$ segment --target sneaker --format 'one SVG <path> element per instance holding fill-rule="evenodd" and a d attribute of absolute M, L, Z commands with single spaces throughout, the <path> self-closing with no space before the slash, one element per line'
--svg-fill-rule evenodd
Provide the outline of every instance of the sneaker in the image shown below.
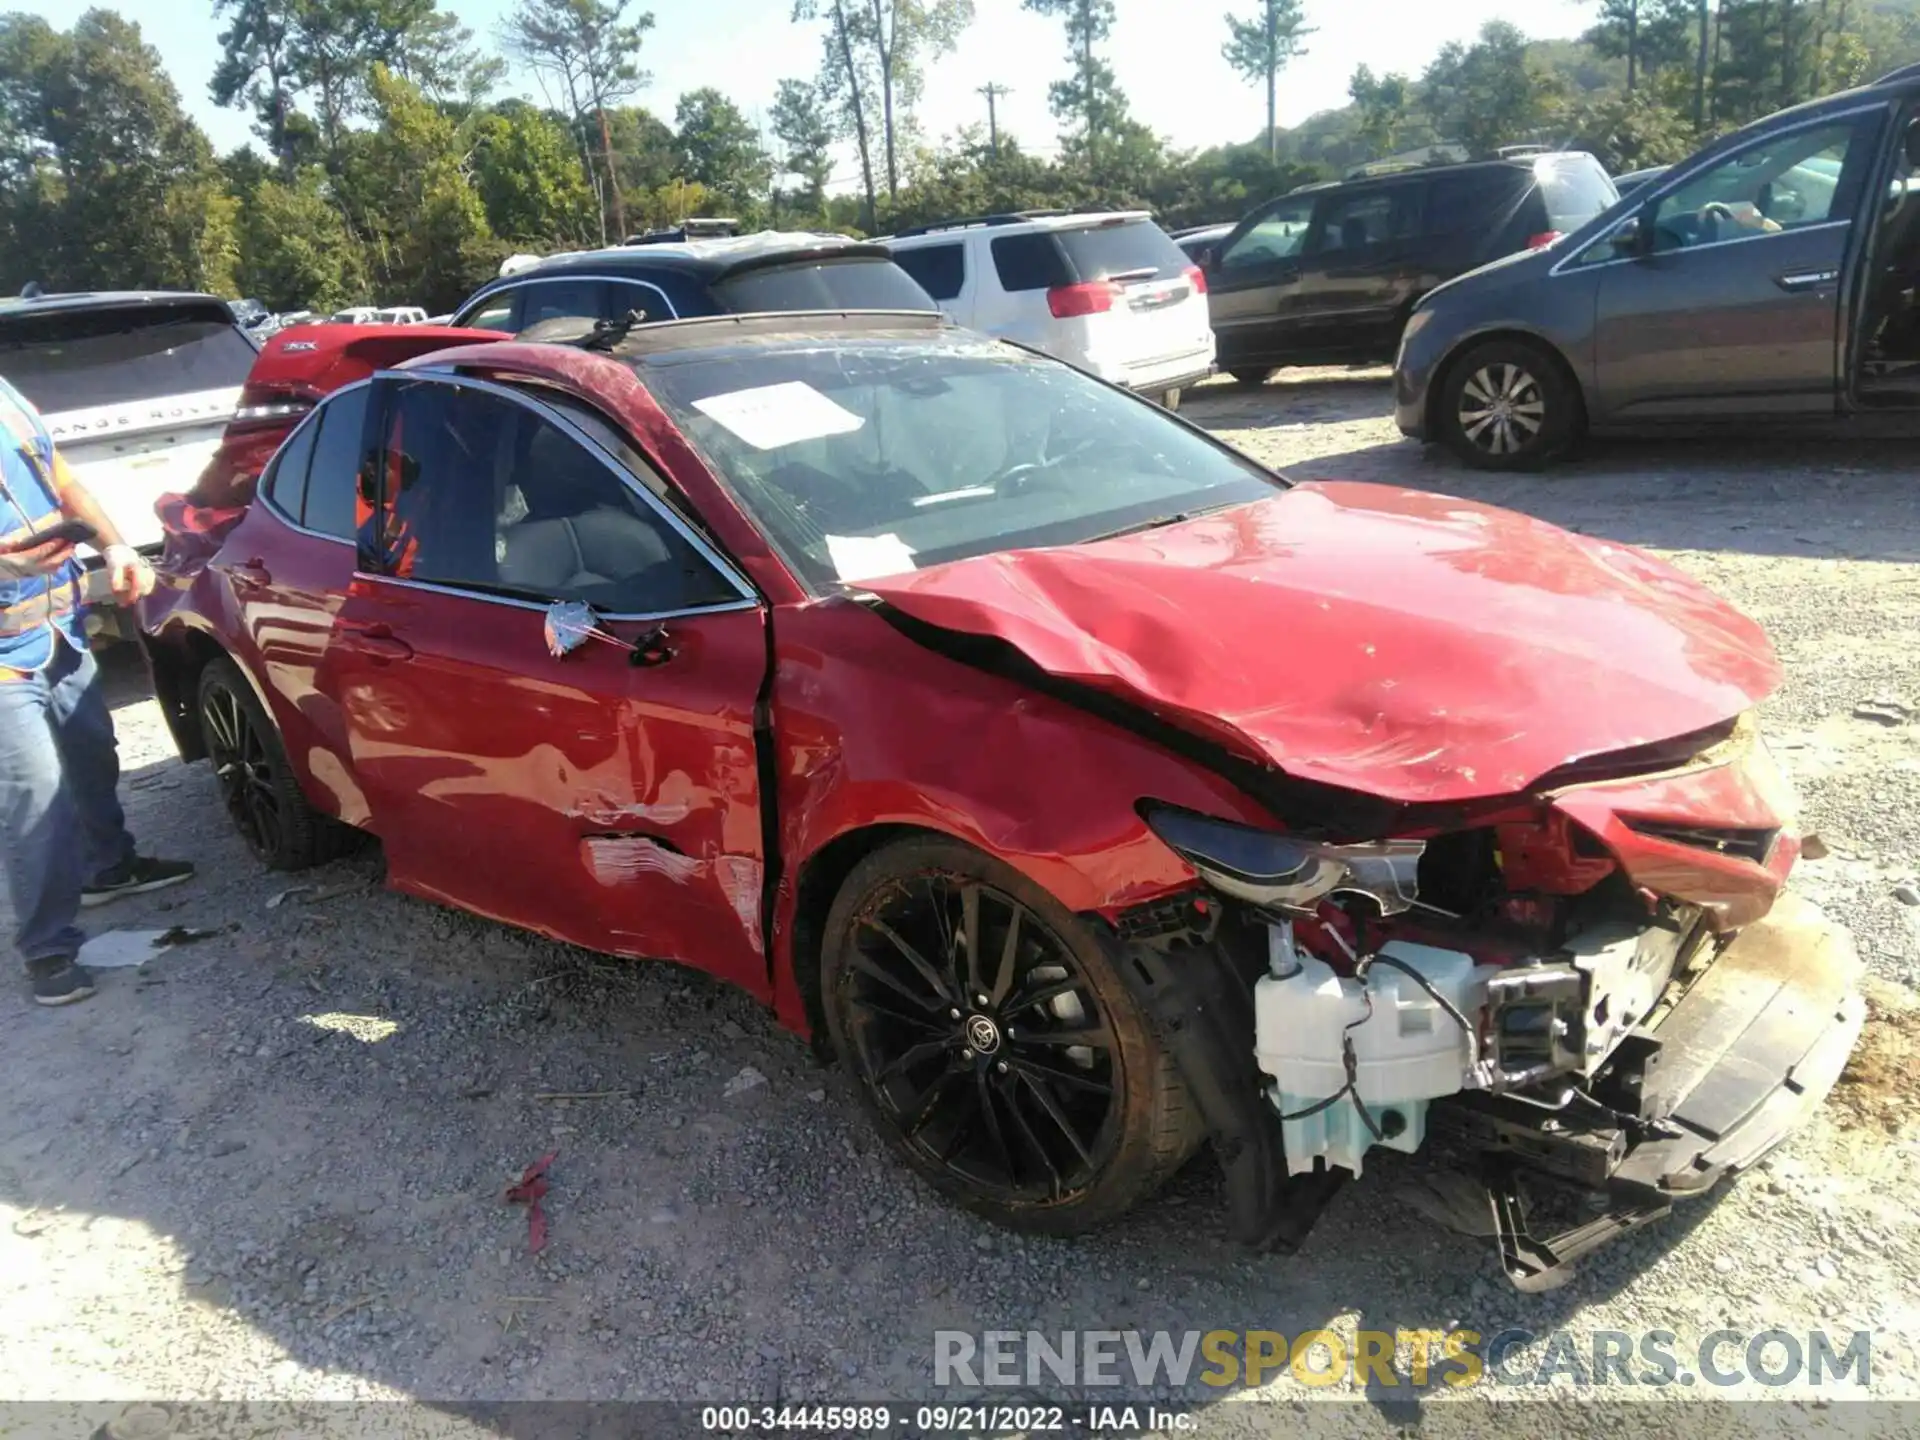
<path fill-rule="evenodd" d="M 61 960 L 29 967 L 34 1000 L 41 1006 L 58 1007 L 83 1001 L 96 993 L 91 973 L 72 961 Z"/>
<path fill-rule="evenodd" d="M 196 869 L 190 863 L 137 856 L 100 876 L 83 889 L 82 906 L 89 907 L 104 904 L 125 896 L 155 891 L 183 883 L 193 878 Z"/>

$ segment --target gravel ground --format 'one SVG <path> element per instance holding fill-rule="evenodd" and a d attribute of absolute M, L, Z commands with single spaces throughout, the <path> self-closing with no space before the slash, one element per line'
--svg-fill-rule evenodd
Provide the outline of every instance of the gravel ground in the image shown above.
<path fill-rule="evenodd" d="M 146 846 L 200 863 L 196 886 L 95 913 L 116 926 L 233 928 L 134 970 L 106 973 L 99 998 L 70 1012 L 35 1011 L 17 985 L 1 996 L 0 1397 L 61 1400 L 604 1399 L 825 1402 L 956 1395 L 931 1388 L 936 1329 L 1471 1329 L 1590 1332 L 1673 1330 L 1679 1356 L 1713 1330 L 1873 1331 L 1872 1395 L 1920 1396 L 1915 1115 L 1910 1100 L 1862 1085 L 1737 1187 L 1603 1251 L 1566 1290 L 1531 1298 L 1509 1290 L 1483 1246 L 1435 1232 L 1395 1198 L 1412 1162 L 1372 1161 L 1293 1260 L 1251 1258 L 1225 1242 L 1207 1161 L 1109 1233 L 1076 1242 L 1016 1239 L 948 1208 L 884 1156 L 843 1082 L 741 996 L 674 967 L 619 967 L 379 890 L 377 858 L 364 855 L 295 880 L 261 874 L 224 823 L 207 769 L 179 766 L 136 670 L 113 672 L 131 817 Z M 1909 445 L 1870 442 L 1611 448 L 1543 478 L 1480 478 L 1397 440 L 1381 376 L 1295 372 L 1256 392 L 1214 384 L 1190 397 L 1191 416 L 1297 476 L 1379 479 L 1481 498 L 1664 553 L 1762 620 L 1776 638 L 1790 677 L 1766 717 L 1829 856 L 1797 871 L 1796 886 L 1851 925 L 1881 984 L 1871 1038 L 1882 1077 L 1903 1083 L 1912 1018 L 1898 1013 L 1920 975 L 1920 909 L 1896 895 L 1920 871 L 1920 528 Z M 503 1186 L 553 1150 L 549 1248 L 530 1256 L 525 1211 L 502 1203 Z M 1197 1388 L 1176 1400 L 1210 1433 L 1271 1430 L 1273 1413 Z M 1339 1412 L 1341 1426 L 1383 1432 L 1406 1421 L 1390 1392 Z M 1537 1428 L 1609 1433 L 1597 1413 L 1559 1406 Z M 1328 1395 L 1285 1377 L 1249 1399 L 1302 1403 Z"/>

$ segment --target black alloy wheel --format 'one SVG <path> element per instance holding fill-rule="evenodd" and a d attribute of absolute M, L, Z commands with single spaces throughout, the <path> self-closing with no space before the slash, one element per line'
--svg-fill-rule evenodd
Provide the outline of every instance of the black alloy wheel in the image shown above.
<path fill-rule="evenodd" d="M 1014 876 L 958 845 L 928 840 L 888 849 L 930 851 L 928 864 L 884 868 L 871 882 L 857 869 L 830 918 L 826 972 L 830 1028 L 872 1114 L 895 1149 L 947 1194 L 1000 1222 L 1055 1232 L 1084 1229 L 1126 1208 L 1190 1152 L 1198 1135 L 1183 1090 L 1091 936 L 1069 935 L 1080 923 Z"/>
<path fill-rule="evenodd" d="M 302 792 L 277 729 L 249 682 L 232 660 L 223 657 L 210 662 L 200 674 L 197 709 L 202 738 L 219 785 L 223 804 L 248 848 L 272 869 L 294 870 L 329 861 L 347 852 L 359 838 L 358 832 L 311 808 Z"/>

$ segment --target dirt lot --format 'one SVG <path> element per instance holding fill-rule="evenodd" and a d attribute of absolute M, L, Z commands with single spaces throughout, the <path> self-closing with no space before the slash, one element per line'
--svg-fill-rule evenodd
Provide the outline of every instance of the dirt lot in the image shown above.
<path fill-rule="evenodd" d="M 1511 1292 L 1481 1246 L 1435 1233 L 1395 1197 L 1408 1171 L 1385 1157 L 1335 1206 L 1297 1259 L 1254 1260 L 1225 1242 L 1205 1161 L 1113 1232 L 1075 1243 L 1017 1240 L 945 1207 L 879 1152 L 843 1083 L 744 999 L 672 967 L 598 968 L 541 941 L 382 893 L 371 855 L 293 881 L 261 874 L 223 822 L 206 767 L 181 768 L 135 673 L 115 674 L 131 815 L 146 847 L 195 859 L 206 877 L 192 888 L 95 913 L 111 925 L 237 927 L 134 971 L 106 973 L 99 998 L 70 1012 L 35 1011 L 17 985 L 0 993 L 0 1396 L 43 1399 L 604 1398 L 837 1401 L 929 1395 L 935 1329 L 1477 1329 L 1677 1331 L 1680 1354 L 1713 1330 L 1873 1331 L 1872 1394 L 1920 1396 L 1920 1222 L 1911 1201 L 1920 1174 L 1907 991 L 1919 977 L 1920 827 L 1920 511 L 1910 441 L 1609 448 L 1548 477 L 1487 480 L 1397 440 L 1381 376 L 1290 375 L 1256 392 L 1211 385 L 1190 398 L 1190 415 L 1297 476 L 1378 479 L 1489 500 L 1666 554 L 1764 622 L 1790 676 L 1766 717 L 1829 855 L 1799 870 L 1797 887 L 1851 925 L 1883 988 L 1858 1083 L 1801 1138 L 1728 1193 L 1602 1252 L 1568 1290 L 1533 1298 Z M 529 1256 L 524 1210 L 502 1204 L 503 1184 L 555 1149 L 548 1251 Z M 1246 1404 L 1216 1404 L 1201 1417 L 1207 1432 L 1269 1428 Z M 1381 1430 L 1405 1419 L 1378 1393 L 1350 1423 Z M 1592 1433 L 1580 1410 L 1561 1406 L 1540 1427 Z M 1288 1378 L 1260 1398 L 1319 1398 Z"/>

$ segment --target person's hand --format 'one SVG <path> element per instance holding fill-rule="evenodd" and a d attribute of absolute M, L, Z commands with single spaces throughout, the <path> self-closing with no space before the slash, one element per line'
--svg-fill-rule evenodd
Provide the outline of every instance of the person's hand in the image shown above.
<path fill-rule="evenodd" d="M 68 541 L 56 539 L 42 542 L 38 545 L 0 554 L 0 574 L 12 578 L 28 578 L 55 574 L 74 557 L 74 545 Z"/>
<path fill-rule="evenodd" d="M 120 544 L 107 546 L 102 556 L 113 596 L 119 605 L 130 606 L 153 591 L 155 576 L 149 563 L 130 546 Z"/>

